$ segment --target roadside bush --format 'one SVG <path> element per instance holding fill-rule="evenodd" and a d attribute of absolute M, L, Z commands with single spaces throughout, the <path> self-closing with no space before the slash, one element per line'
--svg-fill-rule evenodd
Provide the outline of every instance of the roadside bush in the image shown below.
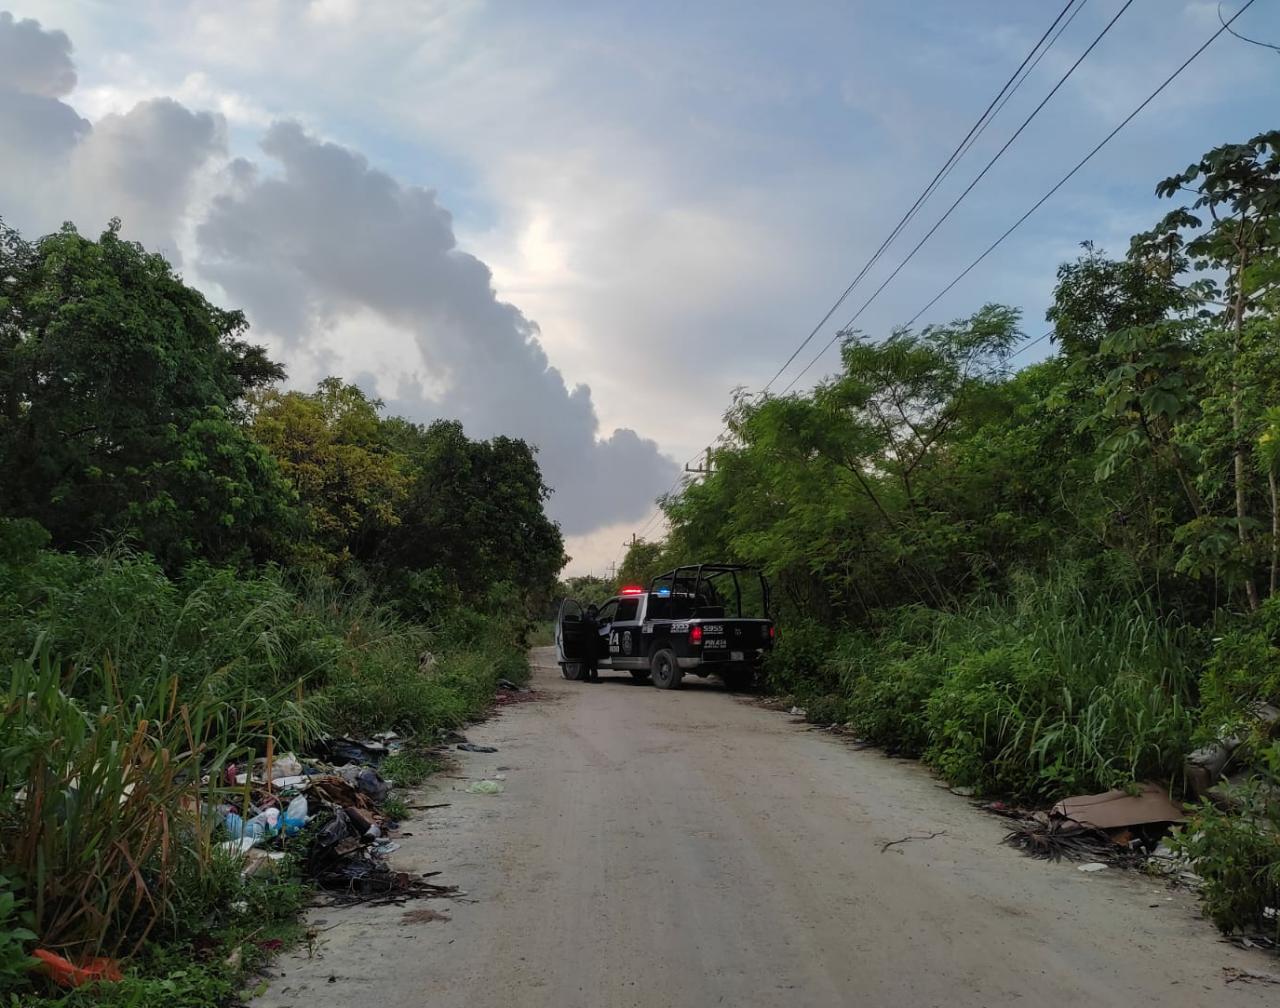
<path fill-rule="evenodd" d="M 1102 790 L 1138 779 L 1174 780 L 1191 740 L 1197 643 L 1189 632 L 1156 615 L 1143 596 L 1096 597 L 1085 592 L 1081 572 L 1067 567 L 1048 579 L 1013 578 L 1017 589 L 1006 596 L 980 598 L 951 613 L 913 605 L 877 614 L 878 629 L 830 636 L 806 626 L 781 638 L 801 640 L 770 660 L 771 685 L 782 685 L 809 709 L 810 720 L 849 720 L 861 735 L 893 752 L 922 757 L 951 782 L 983 791 L 1040 799 L 1086 790 Z"/>
<path fill-rule="evenodd" d="M 1173 842 L 1190 859 L 1205 883 L 1202 895 L 1204 911 L 1224 933 L 1243 932 L 1249 933 L 1268 932 L 1280 942 L 1280 920 L 1274 913 L 1280 906 L 1280 802 L 1274 781 L 1257 776 L 1250 783 L 1233 789 L 1232 796 L 1240 803 L 1240 809 L 1226 813 L 1205 802 Z M 1280 746 L 1272 752 L 1272 763 L 1280 766 Z M 1269 920 L 1266 915 L 1268 908 L 1273 912 Z"/>
<path fill-rule="evenodd" d="M 764 669 L 767 684 L 772 691 L 796 697 L 798 702 L 807 702 L 813 698 L 834 693 L 838 685 L 837 671 L 828 661 L 835 636 L 832 630 L 815 621 L 802 620 L 788 624 L 784 632 L 779 634 L 774 647 L 766 656 Z"/>
<path fill-rule="evenodd" d="M 1038 678 L 1033 652 L 1025 645 L 1013 644 L 994 647 L 964 657 L 951 668 L 945 681 L 926 703 L 930 743 L 923 757 L 953 783 L 986 791 L 1005 790 L 1015 793 L 1027 792 L 1036 769 L 1023 760 L 1009 760 L 1008 743 L 1026 716 L 1011 697 L 1021 681 Z"/>
<path fill-rule="evenodd" d="M 877 635 L 857 634 L 846 635 L 837 647 L 834 660 L 839 668 L 843 690 L 848 697 L 847 716 L 862 736 L 892 752 L 919 759 L 928 745 L 927 701 L 946 676 L 947 660 L 938 647 L 938 634 L 948 618 L 945 614 L 914 605 L 885 614 L 890 624 Z"/>
<path fill-rule="evenodd" d="M 1200 692 L 1203 708 L 1197 733 L 1198 740 L 1205 742 L 1236 734 L 1249 734 L 1260 727 L 1256 718 L 1249 716 L 1249 709 L 1262 702 L 1280 706 L 1280 595 L 1273 595 L 1264 602 L 1256 614 L 1235 618 L 1220 630 L 1200 684 Z"/>

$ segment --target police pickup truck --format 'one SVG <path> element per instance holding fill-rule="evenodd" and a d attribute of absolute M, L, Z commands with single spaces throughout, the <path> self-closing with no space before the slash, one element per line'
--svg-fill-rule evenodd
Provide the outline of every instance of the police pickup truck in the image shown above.
<path fill-rule="evenodd" d="M 765 653 L 772 647 L 776 631 L 769 614 L 769 585 L 758 568 L 726 564 L 701 564 L 680 567 L 655 577 L 648 587 L 626 587 L 598 607 L 584 605 L 574 598 L 562 601 L 556 624 L 557 657 L 565 679 L 579 680 L 600 669 L 626 670 L 637 680 L 649 679 L 660 689 L 678 688 L 686 672 L 703 677 L 716 673 L 731 690 L 749 687 Z"/>

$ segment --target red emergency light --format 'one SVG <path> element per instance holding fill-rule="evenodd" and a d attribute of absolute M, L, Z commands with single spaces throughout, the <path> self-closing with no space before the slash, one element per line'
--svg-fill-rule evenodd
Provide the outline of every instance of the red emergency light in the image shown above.
<path fill-rule="evenodd" d="M 619 595 L 639 595 L 644 593 L 644 588 L 640 586 L 627 586 L 620 589 Z"/>

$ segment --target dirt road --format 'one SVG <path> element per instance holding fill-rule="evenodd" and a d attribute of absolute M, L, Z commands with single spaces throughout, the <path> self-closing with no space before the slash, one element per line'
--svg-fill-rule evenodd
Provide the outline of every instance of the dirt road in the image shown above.
<path fill-rule="evenodd" d="M 315 958 L 283 958 L 258 1008 L 384 1008 L 528 1006 L 887 1006 L 1057 1004 L 1195 1006 L 1276 1005 L 1280 986 L 1224 981 L 1224 966 L 1279 973 L 1276 962 L 1221 944 L 1189 898 L 1152 881 L 1108 870 L 1094 874 L 1025 858 L 999 844 L 1002 825 L 940 787 L 921 766 L 862 751 L 695 681 L 682 691 L 664 692 L 618 677 L 595 685 L 563 682 L 543 650 L 535 682 L 548 701 L 514 707 L 467 735 L 500 748 L 496 755 L 463 755 L 459 778 L 442 779 L 421 801 L 452 803 L 411 822 L 396 864 L 408 870 L 439 869 L 470 901 L 318 911 L 323 942 Z M 503 775 L 500 796 L 467 795 L 468 780 Z M 402 923 L 405 910 L 428 906 L 446 913 L 449 921 Z"/>

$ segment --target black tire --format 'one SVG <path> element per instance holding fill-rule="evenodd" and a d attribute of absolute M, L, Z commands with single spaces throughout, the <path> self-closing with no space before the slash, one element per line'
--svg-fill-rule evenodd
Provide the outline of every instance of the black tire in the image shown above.
<path fill-rule="evenodd" d="M 565 679 L 572 681 L 579 681 L 583 679 L 585 672 L 583 663 L 571 662 L 561 663 L 562 674 Z"/>
<path fill-rule="evenodd" d="M 663 648 L 654 653 L 651 659 L 651 671 L 650 675 L 654 686 L 660 689 L 676 689 L 680 687 L 683 674 L 679 667 L 674 652 L 668 648 Z"/>
<path fill-rule="evenodd" d="M 749 691 L 754 684 L 754 672 L 750 669 L 736 669 L 721 672 L 720 677 L 726 688 L 732 692 L 742 692 Z"/>
<path fill-rule="evenodd" d="M 632 678 L 638 681 L 647 681 L 650 677 L 650 673 L 645 670 L 630 670 L 630 674 Z"/>

